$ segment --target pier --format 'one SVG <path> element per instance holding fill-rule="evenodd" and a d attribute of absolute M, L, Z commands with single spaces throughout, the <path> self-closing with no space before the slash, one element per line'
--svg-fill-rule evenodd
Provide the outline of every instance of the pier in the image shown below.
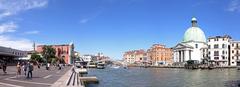
<path fill-rule="evenodd" d="M 100 81 L 96 78 L 98 77 L 89 77 L 85 76 L 89 73 L 88 72 L 86 68 L 78 68 L 72 67 L 72 69 L 70 70 L 57 81 L 50 87 L 85 87 L 86 84 L 98 84 L 99 82 Z"/>

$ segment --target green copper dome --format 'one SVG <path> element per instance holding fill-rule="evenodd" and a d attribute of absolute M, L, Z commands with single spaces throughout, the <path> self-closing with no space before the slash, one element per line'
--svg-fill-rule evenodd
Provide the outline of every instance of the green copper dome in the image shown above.
<path fill-rule="evenodd" d="M 197 42 L 206 42 L 206 38 L 204 32 L 198 27 L 197 26 L 197 22 L 196 18 L 192 18 L 192 22 L 191 20 L 192 24 L 192 27 L 188 28 L 184 35 L 183 41 L 182 42 L 196 41 Z"/>

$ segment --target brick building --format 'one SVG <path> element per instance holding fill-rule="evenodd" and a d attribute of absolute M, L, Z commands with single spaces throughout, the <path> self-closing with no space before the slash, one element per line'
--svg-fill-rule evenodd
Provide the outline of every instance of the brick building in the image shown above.
<path fill-rule="evenodd" d="M 147 54 L 151 61 L 152 65 L 158 66 L 159 65 L 165 65 L 172 64 L 173 62 L 173 53 L 172 49 L 164 47 L 166 46 L 164 45 L 158 44 L 154 44 L 149 50 L 148 48 Z"/>
<path fill-rule="evenodd" d="M 55 56 L 58 58 L 63 58 L 66 64 L 72 64 L 73 63 L 74 51 L 74 44 L 72 43 L 68 44 L 56 45 L 47 45 L 50 46 L 56 50 L 56 52 Z M 43 52 L 43 47 L 46 45 L 38 45 L 36 49 L 36 52 L 40 52 L 39 53 Z"/>

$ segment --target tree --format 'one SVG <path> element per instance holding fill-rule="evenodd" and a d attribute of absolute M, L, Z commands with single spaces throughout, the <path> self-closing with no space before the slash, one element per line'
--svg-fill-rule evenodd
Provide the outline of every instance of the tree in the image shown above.
<path fill-rule="evenodd" d="M 57 57 L 55 57 L 56 51 L 56 50 L 50 46 L 45 46 L 47 45 L 43 46 L 43 50 L 42 54 L 46 61 L 47 62 L 52 62 L 52 59 Z"/>
<path fill-rule="evenodd" d="M 43 60 L 41 56 L 36 53 L 33 53 L 31 56 L 30 60 L 36 62 L 43 62 Z"/>

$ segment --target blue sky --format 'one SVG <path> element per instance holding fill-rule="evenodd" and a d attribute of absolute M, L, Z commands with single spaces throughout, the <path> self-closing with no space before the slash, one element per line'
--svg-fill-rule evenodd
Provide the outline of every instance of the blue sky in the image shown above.
<path fill-rule="evenodd" d="M 172 47 L 182 40 L 184 32 L 191 26 L 190 20 L 194 15 L 198 20 L 198 24 L 205 33 L 206 37 L 227 34 L 232 36 L 236 40 L 240 40 L 240 0 L 180 0 L 107 0 L 0 0 L 0 45 L 24 50 L 28 50 L 32 49 L 32 42 L 34 41 L 39 44 L 62 44 L 74 42 L 75 46 L 75 50 L 83 54 L 94 54 L 98 52 L 102 52 L 107 55 L 115 59 L 121 59 L 124 51 L 139 49 L 147 49 L 151 47 L 151 45 L 157 43 L 164 44 L 168 47 Z"/>

